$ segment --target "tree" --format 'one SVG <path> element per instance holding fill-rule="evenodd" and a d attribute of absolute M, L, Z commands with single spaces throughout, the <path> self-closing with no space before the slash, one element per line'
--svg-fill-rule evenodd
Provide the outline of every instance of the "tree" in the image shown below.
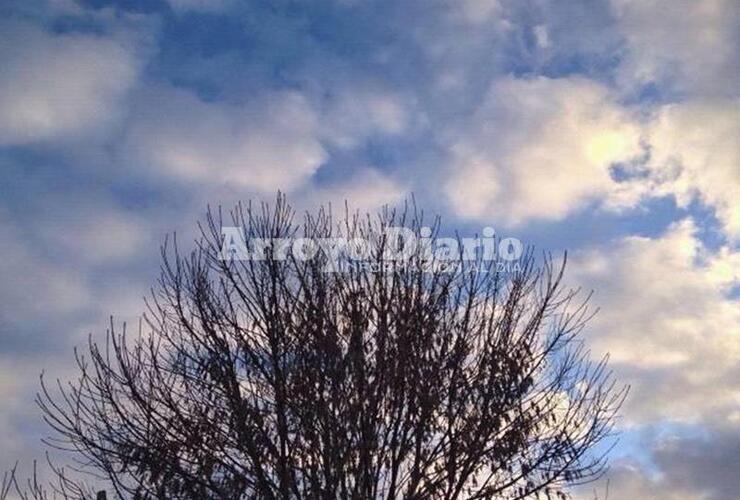
<path fill-rule="evenodd" d="M 282 195 L 273 206 L 238 206 L 228 214 L 209 210 L 194 252 L 181 254 L 176 241 L 164 244 L 162 273 L 147 303 L 147 312 L 136 336 L 110 328 L 103 345 L 90 340 L 86 355 L 76 354 L 80 377 L 70 385 L 43 383 L 38 401 L 55 435 L 48 444 L 71 452 L 78 460 L 77 471 L 94 473 L 117 498 L 197 499 L 288 498 L 363 499 L 566 498 L 568 487 L 600 477 L 606 465 L 606 453 L 595 448 L 610 435 L 626 391 L 616 385 L 604 361 L 592 364 L 579 336 L 591 315 L 587 299 L 563 286 L 564 259 L 558 266 L 548 255 L 538 260 L 530 248 L 521 257 L 512 273 L 497 272 L 500 259 L 458 257 L 450 267 L 407 239 L 391 237 L 389 228 L 404 227 L 417 235 L 423 230 L 425 216 L 413 206 L 366 216 L 347 211 L 336 221 L 329 209 L 305 215 L 301 223 Z M 332 253 L 316 246 L 312 258 L 278 251 L 281 243 L 299 237 L 314 240 L 339 236 L 365 242 L 363 263 L 332 272 Z M 223 227 L 238 226 L 246 242 L 262 240 L 261 257 L 242 260 L 223 257 Z M 84 498 L 82 483 L 58 472 L 69 492 L 63 498 Z M 406 260 L 388 259 L 389 251 L 406 251 Z M 439 218 L 431 222 L 431 238 L 440 234 Z"/>

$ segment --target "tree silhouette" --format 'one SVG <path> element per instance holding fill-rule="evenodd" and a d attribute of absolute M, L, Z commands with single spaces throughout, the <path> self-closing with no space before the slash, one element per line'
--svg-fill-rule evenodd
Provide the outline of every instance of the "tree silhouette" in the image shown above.
<path fill-rule="evenodd" d="M 300 220 L 281 195 L 273 205 L 239 206 L 229 213 L 209 211 L 194 252 L 182 254 L 175 240 L 164 245 L 161 276 L 147 303 L 147 313 L 135 336 L 111 327 L 103 344 L 90 341 L 86 354 L 76 354 L 80 378 L 69 384 L 43 384 L 38 401 L 54 435 L 47 444 L 70 452 L 77 459 L 72 474 L 93 473 L 113 497 L 124 499 L 381 499 L 567 498 L 568 487 L 595 480 L 607 465 L 604 447 L 596 447 L 609 436 L 626 391 L 616 385 L 603 362 L 591 363 L 579 335 L 591 315 L 587 300 L 562 284 L 564 266 L 526 250 L 513 273 L 497 272 L 498 259 L 460 259 L 445 267 L 417 247 L 404 262 L 387 259 L 389 249 L 409 244 L 389 238 L 387 229 L 401 225 L 419 235 L 425 216 L 413 206 L 371 215 L 346 212 L 339 220 L 324 208 Z M 331 272 L 329 254 L 320 250 L 313 258 L 277 257 L 269 246 L 261 259 L 223 259 L 223 226 L 241 227 L 245 240 L 346 237 L 369 241 L 365 264 Z M 13 477 L 5 483 L 32 498 L 95 498 L 67 471 L 57 471 L 57 487 L 22 487 Z M 432 238 L 440 233 L 439 218 L 431 222 Z"/>

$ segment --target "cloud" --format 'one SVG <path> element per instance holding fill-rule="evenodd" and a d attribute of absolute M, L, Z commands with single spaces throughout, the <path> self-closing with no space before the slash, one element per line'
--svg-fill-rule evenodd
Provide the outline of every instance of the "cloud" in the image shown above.
<path fill-rule="evenodd" d="M 606 491 L 606 478 L 609 482 L 609 498 L 625 499 L 678 500 L 724 500 L 735 498 L 740 490 L 740 477 L 736 472 L 735 464 L 740 453 L 740 428 L 729 426 L 708 429 L 702 432 L 653 432 L 652 438 L 644 432 L 644 451 L 649 453 L 649 465 L 627 458 L 615 462 L 604 480 L 590 487 L 585 487 L 575 498 L 579 500 L 594 500 L 589 490 Z"/>
<path fill-rule="evenodd" d="M 34 245 L 33 240 L 24 235 L 7 213 L 0 211 L 0 253 L 3 257 L 0 261 L 0 274 L 3 278 L 0 287 L 0 303 L 6 312 L 0 319 L 2 330 L 9 335 L 13 325 L 21 325 L 54 315 L 59 315 L 79 311 L 91 298 L 86 282 L 68 269 L 57 266 L 44 255 L 44 248 Z"/>
<path fill-rule="evenodd" d="M 158 176 L 191 183 L 199 183 L 204 187 L 215 184 L 228 184 L 264 192 L 295 189 L 311 177 L 327 158 L 327 154 L 318 138 L 319 126 L 317 114 L 307 100 L 299 93 L 290 91 L 266 93 L 245 103 L 216 102 L 204 101 L 190 91 L 169 87 L 149 88 L 139 97 L 125 143 L 123 161 Z"/>
<path fill-rule="evenodd" d="M 76 33 L 52 34 L 29 24 L 3 22 L 2 29 L 4 42 L 0 46 L 0 145 L 13 145 L 68 138 L 93 137 L 117 122 L 123 112 L 123 103 L 127 93 L 137 80 L 140 64 L 134 48 L 114 38 Z"/>
<path fill-rule="evenodd" d="M 393 205 L 401 201 L 406 193 L 406 189 L 392 178 L 374 169 L 364 168 L 357 171 L 348 179 L 331 183 L 331 184 L 319 187 L 313 187 L 309 192 L 305 193 L 309 204 L 314 206 L 331 204 L 334 210 L 342 211 L 346 201 L 351 210 L 368 211 L 374 211 L 385 205 Z"/>
<path fill-rule="evenodd" d="M 409 128 L 414 98 L 410 96 L 402 96 L 394 92 L 366 84 L 345 82 L 327 102 L 322 121 L 322 134 L 327 141 L 340 148 L 347 149 L 358 146 L 366 138 L 374 135 L 397 136 L 402 134 Z"/>
<path fill-rule="evenodd" d="M 131 263 L 133 259 L 141 254 L 144 248 L 148 251 L 157 246 L 150 227 L 140 216 L 100 203 L 78 203 L 73 213 L 61 211 L 37 224 L 36 231 L 45 248 L 53 248 L 57 255 L 63 255 L 69 261 L 81 262 L 90 266 L 120 263 Z"/>
<path fill-rule="evenodd" d="M 628 85 L 657 84 L 680 93 L 708 95 L 737 95 L 737 84 L 740 68 L 737 63 L 737 47 L 740 40 L 740 8 L 735 0 L 610 0 L 617 18 L 617 29 L 623 34 L 626 44 L 626 52 L 620 71 L 622 81 Z"/>
<path fill-rule="evenodd" d="M 179 12 L 185 12 L 189 11 L 194 12 L 219 12 L 227 9 L 234 4 L 234 0 L 167 0 L 172 9 Z"/>
<path fill-rule="evenodd" d="M 614 102 L 608 90 L 596 83 L 580 78 L 553 79 L 542 77 L 526 79 L 507 77 L 494 82 L 482 104 L 451 145 L 453 164 L 445 190 L 457 215 L 475 218 L 496 217 L 510 224 L 518 224 L 530 219 L 559 220 L 601 198 L 608 198 L 611 203 L 634 203 L 635 194 L 630 191 L 631 185 L 614 181 L 610 169 L 616 163 L 633 161 L 640 153 L 640 127 L 633 117 Z"/>
<path fill-rule="evenodd" d="M 591 204 L 614 211 L 635 207 L 648 198 L 674 196 L 679 207 L 687 209 L 697 199 L 714 210 L 727 237 L 732 240 L 740 237 L 740 149 L 736 144 L 740 133 L 740 102 L 732 99 L 697 99 L 660 106 L 646 119 L 636 117 L 633 110 L 617 104 L 608 89 L 592 81 L 581 78 L 550 79 L 546 78 L 519 79 L 508 77 L 495 82 L 480 107 L 451 143 L 452 168 L 449 172 L 445 192 L 458 215 L 471 218 L 497 218 L 511 224 L 520 224 L 534 219 L 561 220 Z M 619 167 L 622 177 L 617 177 L 614 167 Z"/>
<path fill-rule="evenodd" d="M 697 237 L 695 224 L 688 219 L 675 224 L 661 236 L 653 238 L 630 236 L 608 245 L 577 253 L 570 270 L 571 279 L 585 288 L 596 290 L 595 302 L 602 309 L 590 326 L 589 343 L 597 354 L 610 352 L 613 365 L 622 381 L 633 386 L 624 417 L 632 425 L 655 421 L 704 422 L 710 420 L 728 420 L 740 407 L 740 369 L 737 364 L 740 353 L 740 299 L 731 293 L 740 282 L 740 254 L 725 247 L 715 251 L 708 250 Z"/>
<path fill-rule="evenodd" d="M 162 222 L 134 215 L 100 196 L 71 189 L 66 197 L 56 193 L 25 201 L 25 211 L 18 213 L 0 207 L 0 296 L 0 340 L 6 353 L 30 356 L 62 350 L 67 356 L 73 344 L 81 341 L 89 332 L 99 332 L 105 328 L 109 316 L 133 318 L 143 311 L 142 297 L 151 284 L 159 255 L 157 249 L 162 233 L 153 236 L 155 225 Z M 54 207 L 53 213 L 49 213 L 49 205 Z"/>
<path fill-rule="evenodd" d="M 38 369 L 30 370 L 29 364 L 5 357 L 0 357 L 0 399 L 3 403 L 3 410 L 0 414 L 0 432 L 3 436 L 3 446 L 0 452 L 0 477 L 5 471 L 5 467 L 11 466 L 23 453 L 25 448 L 29 446 L 19 428 L 23 417 L 27 419 L 34 416 L 34 407 L 29 399 L 34 392 L 39 373 Z"/>
<path fill-rule="evenodd" d="M 674 194 L 680 206 L 686 207 L 695 197 L 714 209 L 728 237 L 735 239 L 740 238 L 740 147 L 737 142 L 740 135 L 740 101 L 710 101 L 697 101 L 668 105 L 660 109 L 654 121 L 650 124 L 648 134 L 651 151 L 651 174 L 656 184 L 654 189 L 656 194 Z"/>
<path fill-rule="evenodd" d="M 740 299 L 736 292 L 740 279 L 740 254 L 729 246 L 708 249 L 698 237 L 696 224 L 689 218 L 674 224 L 661 235 L 654 237 L 629 236 L 597 247 L 576 252 L 571 262 L 569 277 L 573 283 L 595 291 L 594 303 L 602 308 L 588 328 L 586 340 L 596 356 L 609 352 L 618 379 L 632 387 L 623 415 L 623 425 L 637 434 L 630 452 L 615 462 L 609 474 L 609 498 L 648 498 L 658 500 L 722 500 L 735 497 L 740 488 L 734 467 L 740 448 L 740 352 Z M 593 500 L 590 486 L 575 497 L 580 500 Z M 602 481 L 594 488 L 603 494 L 607 485 Z"/>
<path fill-rule="evenodd" d="M 499 0 L 454 0 L 449 3 L 457 15 L 458 14 L 466 21 L 473 24 L 481 24 L 490 22 L 491 18 L 500 15 L 503 8 Z"/>

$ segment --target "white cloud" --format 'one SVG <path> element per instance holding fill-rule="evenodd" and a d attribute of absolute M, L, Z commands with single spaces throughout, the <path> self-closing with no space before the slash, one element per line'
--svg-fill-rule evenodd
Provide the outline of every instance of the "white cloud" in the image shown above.
<path fill-rule="evenodd" d="M 127 136 L 123 161 L 136 164 L 139 168 L 179 180 L 207 185 L 227 184 L 266 192 L 295 189 L 308 180 L 328 157 L 318 138 L 318 117 L 306 99 L 297 92 L 284 92 L 265 94 L 248 103 L 205 102 L 189 91 L 171 88 L 149 89 L 139 100 Z"/>
<path fill-rule="evenodd" d="M 345 84 L 329 101 L 323 114 L 322 127 L 322 135 L 330 142 L 340 148 L 351 148 L 356 146 L 365 138 L 374 134 L 396 136 L 404 132 L 408 129 L 411 114 L 408 108 L 413 105 L 412 98 L 408 96 L 404 97 L 387 90 L 375 88 L 371 85 L 353 84 Z"/>
<path fill-rule="evenodd" d="M 351 210 L 368 211 L 374 211 L 385 205 L 393 205 L 401 201 L 406 191 L 404 187 L 386 175 L 369 167 L 356 172 L 348 179 L 333 183 L 329 185 L 312 189 L 308 195 L 310 199 L 309 203 L 315 205 L 326 205 L 330 203 L 335 210 L 343 210 L 346 201 Z"/>
<path fill-rule="evenodd" d="M 495 217 L 510 224 L 522 223 L 532 219 L 561 220 L 592 202 L 612 211 L 635 206 L 648 197 L 675 196 L 679 206 L 685 208 L 696 198 L 713 209 L 730 240 L 740 237 L 740 150 L 737 143 L 740 132 L 740 102 L 732 99 L 697 99 L 659 107 L 648 120 L 639 120 L 627 109 L 615 102 L 607 89 L 593 82 L 578 78 L 554 80 L 545 78 L 525 79 L 506 78 L 494 84 L 481 106 L 451 146 L 453 166 L 445 190 L 458 215 L 475 218 Z M 641 173 L 616 181 L 609 168 L 619 163 L 628 174 Z"/>
<path fill-rule="evenodd" d="M 37 382 L 40 369 L 30 369 L 29 364 L 5 357 L 0 357 L 0 399 L 3 403 L 3 410 L 0 414 L 0 431 L 4 437 L 3 446 L 0 450 L 0 477 L 5 472 L 6 468 L 12 466 L 27 445 L 24 441 L 22 433 L 18 429 L 19 415 L 29 419 L 34 410 L 29 397 L 23 398 L 33 393 L 29 381 Z"/>
<path fill-rule="evenodd" d="M 740 408 L 740 370 L 737 365 L 740 354 L 740 299 L 730 293 L 740 282 L 740 254 L 725 247 L 712 253 L 705 248 L 695 234 L 696 229 L 690 219 L 674 224 L 665 234 L 657 238 L 627 237 L 609 246 L 582 252 L 574 259 L 570 275 L 580 285 L 596 291 L 596 304 L 602 308 L 590 327 L 589 344 L 598 353 L 610 352 L 613 364 L 622 380 L 633 388 L 626 410 L 627 422 L 638 423 L 658 420 L 701 421 L 709 419 L 727 419 Z"/>
<path fill-rule="evenodd" d="M 615 103 L 607 89 L 594 82 L 579 78 L 555 79 L 541 77 L 529 79 L 504 78 L 494 84 L 478 110 L 451 146 L 454 165 L 450 172 L 446 192 L 456 212 L 462 216 L 478 218 L 496 217 L 513 225 L 529 219 L 559 220 L 599 198 L 608 198 L 611 204 L 633 204 L 637 197 L 631 184 L 615 182 L 609 168 L 617 162 L 628 162 L 640 154 L 640 127 L 636 120 Z"/>
<path fill-rule="evenodd" d="M 579 500 L 593 500 L 594 496 L 588 491 L 606 492 L 608 479 L 608 498 L 626 499 L 677 500 L 725 500 L 736 497 L 740 486 L 740 479 L 734 466 L 740 449 L 740 429 L 730 426 L 705 429 L 700 432 L 687 429 L 676 431 L 657 428 L 641 430 L 640 435 L 644 453 L 649 453 L 649 460 L 640 462 L 626 458 L 616 461 L 605 478 L 598 483 L 584 488 L 575 498 Z"/>
<path fill-rule="evenodd" d="M 62 358 L 56 353 L 35 353 L 21 357 L 16 354 L 0 354 L 0 399 L 2 406 L 0 413 L 0 433 L 3 437 L 3 444 L 0 448 L 0 483 L 4 473 L 18 463 L 19 479 L 24 479 L 31 476 L 34 460 L 39 462 L 39 477 L 42 482 L 53 479 L 45 463 L 46 452 L 53 457 L 57 456 L 56 450 L 50 450 L 40 441 L 51 434 L 49 427 L 44 423 L 41 413 L 35 402 L 35 395 L 40 389 L 39 375 L 44 372 L 46 380 L 52 384 L 58 379 L 64 381 L 80 375 L 71 361 L 71 347 Z M 19 498 L 11 495 L 11 499 Z"/>
<path fill-rule="evenodd" d="M 39 440 L 49 433 L 34 402 L 34 396 L 39 388 L 39 374 L 45 370 L 52 383 L 58 377 L 63 380 L 75 374 L 72 346 L 84 345 L 89 333 L 97 335 L 105 331 L 110 315 L 130 320 L 129 325 L 136 325 L 135 318 L 144 310 L 142 298 L 150 284 L 149 277 L 141 281 L 136 270 L 130 265 L 122 270 L 104 266 L 131 257 L 133 250 L 129 239 L 133 234 L 140 243 L 140 223 L 110 209 L 96 208 L 84 200 L 77 203 L 89 210 L 74 214 L 61 207 L 55 197 L 53 206 L 63 214 L 57 219 L 48 215 L 38 220 L 27 214 L 15 217 L 0 207 L 0 346 L 0 432 L 4 437 L 0 452 L 0 475 L 17 461 L 25 474 L 34 459 L 44 461 L 44 450 Z M 155 257 L 157 248 L 147 248 Z"/>
<path fill-rule="evenodd" d="M 472 24 L 483 24 L 489 22 L 491 18 L 502 14 L 502 6 L 499 0 L 451 0 L 450 4 L 455 10 L 464 20 Z"/>
<path fill-rule="evenodd" d="M 609 482 L 603 481 L 587 486 L 581 487 L 579 492 L 574 496 L 574 500 L 594 500 L 599 498 L 667 500 L 709 500 L 703 491 L 689 491 L 661 478 L 651 474 L 645 470 L 644 465 L 632 462 L 625 462 L 613 466 L 608 474 Z"/>
<path fill-rule="evenodd" d="M 740 67 L 737 63 L 737 44 L 740 37 L 740 8 L 736 0 L 611 0 L 612 6 L 618 20 L 618 27 L 626 41 L 626 55 L 620 70 L 621 77 L 627 85 L 654 83 L 682 92 L 716 95 L 736 94 Z"/>
<path fill-rule="evenodd" d="M 546 25 L 538 25 L 533 28 L 533 33 L 538 47 L 542 49 L 547 49 L 551 46 L 551 42 L 548 30 Z"/>
<path fill-rule="evenodd" d="M 92 298 L 84 280 L 67 268 L 57 266 L 43 254 L 43 248 L 35 246 L 32 239 L 23 235 L 8 214 L 0 212 L 0 253 L 3 257 L 0 261 L 0 304 L 8 314 L 3 319 L 11 325 L 22 325 L 27 321 L 35 321 L 70 312 L 78 311 Z"/>
<path fill-rule="evenodd" d="M 138 216 L 107 206 L 85 203 L 76 205 L 76 213 L 66 213 L 45 219 L 36 225 L 36 231 L 46 248 L 53 248 L 56 254 L 63 254 L 72 261 L 81 261 L 88 265 L 92 265 L 121 262 L 132 262 L 132 259 L 143 252 L 150 252 L 157 246 L 152 235 L 152 229 Z"/>
<path fill-rule="evenodd" d="M 72 137 L 95 136 L 118 120 L 122 112 L 122 101 L 136 80 L 140 64 L 133 48 L 113 38 L 79 34 L 51 34 L 31 25 L 2 23 L 3 41 L 0 47 L 0 145 L 21 144 Z"/>
<path fill-rule="evenodd" d="M 740 136 L 740 101 L 695 101 L 665 106 L 660 110 L 647 131 L 651 148 L 651 163 L 652 176 L 656 184 L 656 194 L 674 194 L 680 206 L 687 206 L 691 200 L 697 197 L 708 205 L 713 207 L 729 238 L 740 238 L 740 146 L 737 141 Z"/>
<path fill-rule="evenodd" d="M 143 311 L 142 298 L 150 284 L 151 272 L 158 259 L 157 242 L 151 235 L 151 229 L 142 220 L 107 206 L 82 201 L 76 205 L 80 213 L 70 212 L 67 204 L 54 199 L 58 213 L 36 221 L 35 217 L 14 217 L 0 208 L 0 292 L 0 301 L 4 314 L 0 314 L 0 337 L 7 352 L 44 351 L 82 341 L 89 332 L 103 330 L 110 314 L 131 318 Z M 126 263 L 125 271 L 118 266 Z"/>
<path fill-rule="evenodd" d="M 181 12 L 191 11 L 198 12 L 217 12 L 225 10 L 235 3 L 234 0 L 166 0 L 174 10 Z"/>

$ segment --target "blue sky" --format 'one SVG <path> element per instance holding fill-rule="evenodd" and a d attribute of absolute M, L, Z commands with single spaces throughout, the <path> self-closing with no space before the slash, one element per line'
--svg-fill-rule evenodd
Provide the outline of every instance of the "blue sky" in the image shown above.
<path fill-rule="evenodd" d="M 229 205 L 240 199 L 271 199 L 279 188 L 301 209 L 346 199 L 355 207 L 371 210 L 414 194 L 422 207 L 443 215 L 446 227 L 473 232 L 486 225 L 544 249 L 571 252 L 570 283 L 597 291 L 594 300 L 603 309 L 586 334 L 596 357 L 609 351 L 617 374 L 634 388 L 622 422 L 625 438 L 617 451 L 610 482 L 611 498 L 730 499 L 740 486 L 735 470 L 740 460 L 740 184 L 740 5 L 732 0 L 296 0 L 290 1 L 184 0 L 139 1 L 7 0 L 0 3 L 0 399 L 0 432 L 8 438 L 0 452 L 0 466 L 42 455 L 38 440 L 45 433 L 33 403 L 39 368 L 63 377 L 71 372 L 71 347 L 105 330 L 109 315 L 133 321 L 142 310 L 142 298 L 156 276 L 160 241 L 172 230 L 188 238 L 208 203 Z"/>

